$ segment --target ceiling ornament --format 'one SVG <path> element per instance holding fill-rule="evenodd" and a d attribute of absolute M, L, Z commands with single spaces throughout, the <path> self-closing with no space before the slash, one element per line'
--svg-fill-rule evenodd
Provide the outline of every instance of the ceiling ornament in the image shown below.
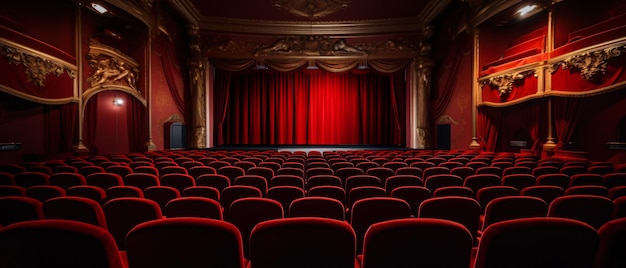
<path fill-rule="evenodd" d="M 19 48 L 6 45 L 0 45 L 0 53 L 7 59 L 10 64 L 18 65 L 23 65 L 25 70 L 27 83 L 28 82 L 40 87 L 45 86 L 44 82 L 49 74 L 53 74 L 59 77 L 66 72 L 72 78 L 76 78 L 76 71 L 66 67 L 62 64 L 54 60 L 43 57 Z"/>
<path fill-rule="evenodd" d="M 521 72 L 499 75 L 482 81 L 481 86 L 487 84 L 492 88 L 496 88 L 499 92 L 499 96 L 504 97 L 512 92 L 514 86 L 520 83 L 528 76 L 536 74 L 535 70 L 529 70 Z"/>
<path fill-rule="evenodd" d="M 582 78 L 591 81 L 599 78 L 605 74 L 607 70 L 608 60 L 614 57 L 617 57 L 626 51 L 626 45 L 621 45 L 583 53 L 572 56 L 554 64 L 552 67 L 553 72 L 557 70 L 559 66 L 563 69 L 579 70 Z"/>
<path fill-rule="evenodd" d="M 284 10 L 290 13 L 298 16 L 305 17 L 311 19 L 315 19 L 334 13 L 339 10 L 347 8 L 351 1 L 349 0 L 271 0 L 274 7 Z"/>
<path fill-rule="evenodd" d="M 279 39 L 274 43 L 255 52 L 255 56 L 259 56 L 275 54 L 282 55 L 315 56 L 353 55 L 367 55 L 367 53 L 356 47 L 350 45 L 346 43 L 345 39 L 338 39 L 330 38 L 327 36 L 292 36 Z"/>

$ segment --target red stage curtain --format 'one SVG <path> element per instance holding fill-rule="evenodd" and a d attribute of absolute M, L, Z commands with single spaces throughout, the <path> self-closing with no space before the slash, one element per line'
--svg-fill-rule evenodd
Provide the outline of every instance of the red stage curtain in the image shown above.
<path fill-rule="evenodd" d="M 540 126 L 544 125 L 543 121 L 543 117 L 541 111 L 543 101 L 534 101 L 521 104 L 519 108 L 522 114 L 522 119 L 524 123 L 530 134 L 533 141 L 532 148 L 530 148 L 534 151 L 538 151 L 541 147 L 540 136 Z"/>
<path fill-rule="evenodd" d="M 63 143 L 62 152 L 71 152 L 74 144 L 76 132 L 77 123 L 78 115 L 78 103 L 68 103 L 70 104 L 60 105 L 60 112 L 61 116 L 60 121 L 60 128 L 62 129 L 61 136 L 61 140 Z"/>
<path fill-rule="evenodd" d="M 127 118 L 129 137 L 129 152 L 140 152 L 145 151 L 145 144 L 147 141 L 147 132 L 146 107 L 138 100 L 132 96 L 128 95 L 129 103 L 130 106 L 127 110 Z"/>
<path fill-rule="evenodd" d="M 484 151 L 494 152 L 498 143 L 498 135 L 502 120 L 502 112 L 500 109 L 491 107 L 478 107 L 478 133 L 481 145 Z"/>
<path fill-rule="evenodd" d="M 98 103 L 99 95 L 95 93 L 88 101 L 85 107 L 84 114 L 83 134 L 84 144 L 89 149 L 91 154 L 98 154 L 99 150 L 96 145 L 95 142 L 97 128 L 98 108 Z"/>
<path fill-rule="evenodd" d="M 459 38 L 446 54 L 446 57 L 443 62 L 441 69 L 435 77 L 440 77 L 434 81 L 436 81 L 435 88 L 434 100 L 432 103 L 432 114 L 434 119 L 439 118 L 445 111 L 451 99 L 457 84 L 459 74 L 459 70 L 462 65 L 461 63 L 464 57 L 470 53 L 463 50 L 470 50 L 469 46 L 472 42 L 468 42 L 468 38 Z"/>
<path fill-rule="evenodd" d="M 185 110 L 184 83 L 180 68 L 176 63 L 181 62 L 176 59 L 176 53 L 174 45 L 165 35 L 158 35 L 153 43 L 153 50 L 159 57 L 161 61 L 161 66 L 169 89 L 172 97 L 177 108 L 181 114 L 185 114 Z"/>
<path fill-rule="evenodd" d="M 358 74 L 357 72 L 337 73 L 304 70 L 299 72 L 285 73 L 269 71 L 260 71 L 242 74 L 232 74 L 230 79 L 220 72 L 216 75 L 215 98 L 218 144 L 399 144 L 403 143 L 402 136 L 404 132 L 399 114 L 404 114 L 404 106 L 399 104 L 404 100 L 405 84 L 400 75 L 384 75 L 371 72 Z"/>
<path fill-rule="evenodd" d="M 225 119 L 228 106 L 231 80 L 231 72 L 220 72 L 218 68 L 216 72 L 214 84 L 214 98 L 213 109 L 215 129 L 215 134 L 216 132 L 214 143 L 220 145 L 225 143 L 223 132 Z"/>
<path fill-rule="evenodd" d="M 553 98 L 552 101 L 556 137 L 558 141 L 556 149 L 560 149 L 564 147 L 570 140 L 574 132 L 578 119 L 580 112 L 580 98 Z"/>

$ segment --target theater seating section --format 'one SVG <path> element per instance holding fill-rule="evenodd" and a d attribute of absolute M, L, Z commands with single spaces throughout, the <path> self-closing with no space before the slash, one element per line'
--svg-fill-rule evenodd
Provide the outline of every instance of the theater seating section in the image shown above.
<path fill-rule="evenodd" d="M 390 150 L 301 151 L 207 150 L 178 150 L 103 156 L 80 156 L 40 163 L 0 163 L 0 267 L 13 267 L 311 267 L 508 267 L 513 263 L 518 267 L 622 267 L 626 264 L 625 245 L 626 221 L 626 175 L 619 165 L 582 159 L 542 158 L 504 153 L 499 154 L 470 151 Z"/>

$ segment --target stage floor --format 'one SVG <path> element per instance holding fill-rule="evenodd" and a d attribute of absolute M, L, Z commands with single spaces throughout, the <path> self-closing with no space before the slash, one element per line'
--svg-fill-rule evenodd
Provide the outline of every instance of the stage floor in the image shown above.
<path fill-rule="evenodd" d="M 313 151 L 325 152 L 326 151 L 337 151 L 360 150 L 412 150 L 408 148 L 399 146 L 379 145 L 222 145 L 206 149 L 208 150 L 217 151 L 224 150 L 228 151 L 239 150 L 251 150 L 264 151 L 268 150 L 275 151 L 290 151 L 288 152 L 302 151 L 306 152 Z"/>

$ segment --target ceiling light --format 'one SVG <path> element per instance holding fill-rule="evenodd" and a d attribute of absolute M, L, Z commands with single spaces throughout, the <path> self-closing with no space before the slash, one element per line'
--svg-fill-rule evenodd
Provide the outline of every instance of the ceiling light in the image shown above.
<path fill-rule="evenodd" d="M 101 14 L 107 13 L 108 11 L 108 9 L 107 9 L 101 5 L 96 3 L 91 3 L 92 8 L 93 8 Z"/>
<path fill-rule="evenodd" d="M 113 104 L 116 106 L 122 106 L 124 102 L 124 100 L 120 98 L 116 97 L 115 97 L 113 101 Z"/>
<path fill-rule="evenodd" d="M 528 5 L 518 10 L 518 12 L 520 16 L 524 16 L 535 9 L 536 9 L 537 6 L 535 5 Z"/>

